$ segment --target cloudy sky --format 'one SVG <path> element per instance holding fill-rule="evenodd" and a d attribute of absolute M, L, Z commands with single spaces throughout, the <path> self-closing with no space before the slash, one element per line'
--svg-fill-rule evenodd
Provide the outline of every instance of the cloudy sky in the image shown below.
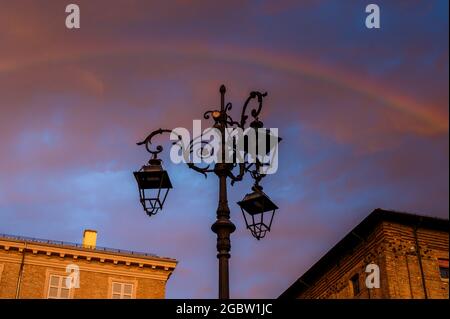
<path fill-rule="evenodd" d="M 174 185 L 162 213 L 149 219 L 140 206 L 136 184 L 132 173 L 149 159 L 145 149 L 134 144 L 157 128 L 192 127 L 192 119 L 201 119 L 203 112 L 219 105 L 219 86 L 224 83 L 228 89 L 226 100 L 232 102 L 235 117 L 251 89 L 268 92 L 261 118 L 268 127 L 277 127 L 282 138 L 278 173 L 264 179 L 264 189 L 280 207 L 271 232 L 263 241 L 256 241 L 244 227 L 241 213 L 236 204 L 249 190 L 250 182 L 246 181 L 229 189 L 229 200 L 236 231 L 232 236 L 231 293 L 233 297 L 276 297 L 376 207 L 449 218 L 449 125 L 448 1 L 375 1 L 381 7 L 381 29 L 369 30 L 364 25 L 366 1 L 131 1 L 75 1 L 81 8 L 81 29 L 72 31 L 65 28 L 65 7 L 70 1 L 0 1 L 0 233 L 80 242 L 84 228 L 98 229 L 98 245 L 149 252 L 178 259 L 180 263 L 167 285 L 167 298 L 215 298 L 217 294 L 217 268 L 215 236 L 210 229 L 217 205 L 217 178 L 212 175 L 207 179 L 183 165 L 172 164 L 165 153 L 165 164 Z"/>

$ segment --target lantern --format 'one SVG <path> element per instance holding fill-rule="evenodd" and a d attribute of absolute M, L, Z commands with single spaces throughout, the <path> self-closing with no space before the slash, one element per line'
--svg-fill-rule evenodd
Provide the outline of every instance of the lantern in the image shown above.
<path fill-rule="evenodd" d="M 134 173 L 138 185 L 140 196 L 140 201 L 145 211 L 149 216 L 154 215 L 161 209 L 162 209 L 168 193 L 172 186 L 168 173 L 163 168 L 161 164 L 163 162 L 159 159 L 154 158 L 149 161 L 148 165 L 144 165 L 140 170 Z"/>
<path fill-rule="evenodd" d="M 275 212 L 278 208 L 262 190 L 262 186 L 256 185 L 252 187 L 253 192 L 246 195 L 243 200 L 237 203 L 241 208 L 246 224 L 247 229 L 249 229 L 254 237 L 259 240 L 259 239 L 263 238 L 270 229 Z"/>

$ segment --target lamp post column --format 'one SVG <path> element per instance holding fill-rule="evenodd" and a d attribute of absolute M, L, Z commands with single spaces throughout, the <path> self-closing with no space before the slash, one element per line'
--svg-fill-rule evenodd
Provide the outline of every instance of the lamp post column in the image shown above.
<path fill-rule="evenodd" d="M 230 234 L 234 231 L 236 227 L 230 220 L 230 210 L 228 206 L 227 193 L 227 176 L 230 168 L 229 164 L 225 163 L 225 140 L 226 118 L 226 111 L 224 105 L 224 97 L 226 90 L 223 84 L 220 89 L 221 97 L 221 115 L 217 127 L 219 128 L 221 135 L 221 151 L 222 159 L 221 163 L 215 164 L 214 172 L 219 177 L 219 201 L 217 211 L 217 219 L 211 227 L 212 231 L 217 234 L 217 257 L 219 261 L 219 299 L 229 299 L 229 262 L 231 246 Z"/>
<path fill-rule="evenodd" d="M 226 169 L 224 166 L 227 164 L 216 164 L 215 171 L 219 178 L 219 203 L 217 211 L 217 219 L 211 228 L 213 232 L 217 234 L 217 257 L 219 261 L 219 299 L 229 299 L 229 262 L 231 246 L 230 235 L 235 229 L 235 225 L 230 220 L 230 212 L 227 201 Z"/>

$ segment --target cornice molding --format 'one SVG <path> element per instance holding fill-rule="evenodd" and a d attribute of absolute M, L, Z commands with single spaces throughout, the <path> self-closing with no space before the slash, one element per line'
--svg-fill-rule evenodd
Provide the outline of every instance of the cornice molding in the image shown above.
<path fill-rule="evenodd" d="M 133 256 L 104 251 L 106 252 L 80 248 L 65 246 L 60 246 L 30 242 L 23 242 L 11 240 L 0 239 L 0 249 L 2 248 L 7 251 L 16 250 L 19 254 L 24 250 L 36 255 L 41 253 L 50 257 L 54 256 L 58 258 L 70 258 L 74 260 L 81 259 L 85 259 L 88 261 L 97 261 L 104 264 L 109 263 L 112 265 L 122 265 L 128 267 L 140 269 L 144 268 L 159 269 L 166 271 L 172 272 L 179 261 L 172 259 L 148 256 Z"/>

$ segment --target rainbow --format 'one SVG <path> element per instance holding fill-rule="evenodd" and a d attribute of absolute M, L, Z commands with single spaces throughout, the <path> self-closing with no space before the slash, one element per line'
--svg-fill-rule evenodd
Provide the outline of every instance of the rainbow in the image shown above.
<path fill-rule="evenodd" d="M 0 61 L 0 74 L 10 72 L 45 63 L 62 63 L 107 56 L 125 56 L 131 54 L 148 54 L 175 55 L 183 58 L 210 59 L 218 61 L 256 65 L 278 71 L 311 78 L 321 81 L 326 81 L 336 86 L 378 101 L 380 105 L 402 112 L 421 123 L 423 127 L 420 132 L 427 134 L 435 134 L 448 133 L 448 115 L 437 112 L 435 107 L 422 104 L 410 97 L 390 90 L 361 77 L 346 71 L 331 68 L 316 64 L 299 56 L 250 48 L 228 46 L 217 49 L 202 44 L 182 43 L 178 42 L 176 46 L 172 44 L 155 44 L 127 43 L 120 45 L 116 43 L 112 44 L 91 43 L 75 48 L 49 52 L 31 57 L 27 59 L 7 61 Z"/>

